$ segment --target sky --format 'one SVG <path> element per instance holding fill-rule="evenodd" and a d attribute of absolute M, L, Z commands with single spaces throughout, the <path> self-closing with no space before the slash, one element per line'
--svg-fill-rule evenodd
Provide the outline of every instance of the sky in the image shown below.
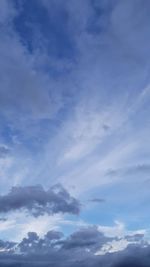
<path fill-rule="evenodd" d="M 150 226 L 149 222 L 150 182 L 150 145 L 149 141 L 150 129 L 150 61 L 149 57 L 150 39 L 150 0 L 145 0 L 0 0 L 0 267 L 64 267 L 150 267 Z"/>

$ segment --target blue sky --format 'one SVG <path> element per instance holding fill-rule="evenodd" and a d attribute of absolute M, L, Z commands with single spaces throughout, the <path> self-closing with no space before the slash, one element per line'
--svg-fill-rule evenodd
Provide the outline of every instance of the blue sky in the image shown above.
<path fill-rule="evenodd" d="M 149 250 L 150 235 L 149 220 L 150 149 L 149 140 L 150 122 L 149 118 L 150 110 L 150 80 L 149 76 L 150 66 L 149 54 L 150 40 L 150 20 L 149 16 L 150 2 L 146 0 L 76 0 L 1 0 L 0 5 L 0 151 L 0 239 L 6 241 L 20 242 L 19 248 L 22 249 L 22 241 L 29 232 L 36 232 L 40 239 L 49 231 L 62 231 L 69 243 L 81 231 L 95 227 L 90 236 L 97 231 L 108 238 L 103 245 L 95 248 L 95 256 L 116 251 L 120 253 L 128 253 L 128 245 L 139 245 L 139 240 L 129 240 L 128 235 L 133 237 L 137 234 L 144 236 L 140 244 L 145 241 Z M 92 265 L 97 267 L 97 258 Z"/>

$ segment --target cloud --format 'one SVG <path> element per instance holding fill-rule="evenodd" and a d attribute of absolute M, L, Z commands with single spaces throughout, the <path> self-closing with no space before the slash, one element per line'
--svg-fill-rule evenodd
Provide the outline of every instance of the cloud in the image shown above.
<path fill-rule="evenodd" d="M 24 41 L 20 36 L 19 31 L 15 26 L 15 23 L 18 17 L 23 17 L 22 11 L 23 11 L 28 1 L 16 1 L 2 0 L 0 4 L 1 5 L 0 22 L 2 30 L 0 36 L 0 55 L 1 59 L 0 70 L 1 83 L 0 94 L 0 104 L 2 133 L 7 124 L 7 132 L 10 131 L 9 138 L 12 139 L 14 134 L 14 137 L 17 129 L 19 134 L 27 138 L 37 131 L 36 121 L 41 122 L 41 120 L 54 118 L 58 111 L 63 107 L 62 90 L 62 82 L 60 87 L 60 81 L 56 81 L 54 77 L 48 75 L 48 74 L 41 65 L 46 64 L 44 60 L 49 61 L 49 56 L 43 52 L 39 55 L 36 49 L 31 53 L 27 48 Z M 25 19 L 23 19 L 26 26 L 30 24 L 28 20 L 29 17 L 33 17 L 33 13 L 28 17 L 25 13 Z M 17 27 L 22 26 L 20 20 Z M 39 5 L 36 1 L 35 8 Z M 27 12 L 29 15 L 30 6 L 28 6 L 29 10 Z M 32 1 L 32 5 L 34 6 L 34 1 Z M 36 44 L 39 44 L 36 39 Z M 42 39 L 44 44 L 46 42 Z M 42 63 L 43 59 L 45 63 Z"/>
<path fill-rule="evenodd" d="M 106 172 L 106 175 L 115 176 L 124 176 L 128 177 L 134 175 L 138 176 L 139 175 L 149 175 L 150 169 L 150 165 L 149 163 L 145 164 L 144 164 L 138 163 L 140 164 L 125 166 L 122 168 L 115 169 L 111 169 Z"/>
<path fill-rule="evenodd" d="M 43 178 L 45 185 L 49 184 L 49 177 L 64 179 L 67 185 L 75 185 L 79 194 L 86 200 L 85 192 L 101 185 L 116 181 L 113 174 L 105 175 L 108 168 L 118 171 L 117 176 L 128 176 L 128 171 L 123 170 L 122 165 L 128 162 L 136 166 L 136 158 L 149 155 L 149 137 L 145 139 L 145 126 L 149 113 L 149 109 L 144 107 L 144 118 L 141 111 L 144 103 L 149 102 L 149 93 L 142 98 L 138 97 L 149 80 L 149 38 L 150 34 L 149 21 L 149 4 L 147 0 L 143 5 L 143 0 L 132 1 L 102 0 L 65 1 L 61 0 L 55 1 L 41 0 L 12 1 L 2 0 L 0 22 L 3 22 L 0 35 L 1 43 L 0 47 L 1 55 L 0 71 L 1 75 L 0 106 L 2 135 L 4 139 L 16 145 L 18 154 L 14 158 L 9 172 L 1 172 L 3 179 L 12 185 L 16 176 L 15 184 L 21 180 L 25 185 L 29 174 L 33 182 L 40 183 Z M 35 222 L 38 216 L 46 214 L 62 213 L 77 214 L 80 208 L 78 203 L 62 190 L 56 193 L 53 189 L 45 190 L 40 187 L 14 187 L 9 194 L 0 196 L 0 212 L 5 213 L 22 209 L 35 217 L 32 225 L 29 221 L 26 231 L 31 231 L 37 228 L 43 231 L 44 215 Z M 53 249 L 47 246 L 51 254 L 51 266 L 110 266 L 111 257 L 104 258 L 96 257 L 90 252 L 102 244 L 106 237 L 91 228 L 73 234 L 66 239 L 60 238 Z M 126 215 L 126 219 L 132 220 L 137 210 L 139 218 L 146 205 L 140 210 L 140 205 L 137 209 L 133 208 L 132 217 L 128 210 L 136 201 L 135 194 L 140 195 L 135 189 L 137 179 L 132 179 L 135 185 L 132 194 L 134 199 L 130 200 L 128 188 L 120 193 L 115 183 L 115 195 L 119 197 L 108 208 L 112 208 L 110 216 Z M 50 241 L 42 241 L 34 234 L 29 234 L 24 243 L 28 244 L 28 251 L 33 252 L 41 241 L 39 248 Z M 25 260 L 30 265 L 42 265 L 43 259 L 31 257 L 8 256 L 9 259 L 17 260 L 19 265 L 25 265 Z M 129 169 L 130 174 L 149 175 L 149 168 L 144 165 L 136 170 Z M 130 203 L 126 213 L 120 203 L 122 199 Z M 104 220 L 108 218 L 106 208 L 100 215 Z M 111 230 L 111 234 L 117 229 L 122 232 L 122 224 Z M 59 238 L 59 233 L 49 233 L 49 238 L 53 236 Z M 112 187 L 107 194 L 111 200 L 113 193 Z M 100 203 L 101 199 L 93 198 L 93 202 Z M 138 143 L 139 149 L 136 154 L 135 143 Z M 57 247 L 61 247 L 61 252 L 56 253 Z M 32 150 L 36 143 L 36 153 Z M 122 245 L 122 240 L 114 246 Z M 1 150 L 0 155 L 4 156 L 4 150 Z M 127 237 L 128 242 L 133 238 Z M 23 146 L 26 151 L 22 153 Z M 43 265 L 50 265 L 49 262 Z M 17 3 L 22 5 L 17 7 Z M 16 229 L 20 229 L 17 224 Z"/>
<path fill-rule="evenodd" d="M 44 237 L 45 238 L 41 238 L 34 232 L 29 232 L 27 236 L 27 238 L 25 238 L 19 243 L 18 247 L 21 252 L 27 254 L 33 254 L 31 253 L 39 254 L 37 253 L 43 254 L 47 254 L 52 249 L 56 246 L 57 248 L 58 244 L 60 248 L 59 241 L 61 245 L 60 239 L 62 239 L 63 235 L 62 233 L 57 231 L 52 230 L 48 232 L 47 233 Z"/>
<path fill-rule="evenodd" d="M 150 247 L 148 246 L 144 247 L 138 246 L 134 245 L 136 246 L 130 245 L 132 246 L 128 246 L 128 248 L 120 254 L 116 255 L 115 263 L 112 264 L 112 267 L 127 267 L 131 266 L 136 267 L 149 267 L 150 257 Z"/>
<path fill-rule="evenodd" d="M 14 249 L 14 246 L 18 243 L 6 241 L 0 240 L 0 251 L 3 251 L 1 250 L 6 251 L 8 250 L 9 252 L 13 247 Z"/>
<path fill-rule="evenodd" d="M 56 185 L 52 187 L 45 191 L 41 185 L 36 185 L 38 186 L 17 187 L 13 187 L 10 192 L 6 195 L 1 195 L 0 198 L 0 212 L 2 213 L 6 213 L 12 211 L 16 211 L 20 209 L 24 209 L 29 213 L 36 217 L 46 214 L 66 213 L 74 214 L 78 214 L 80 210 L 80 204 L 75 198 L 71 197 L 69 193 L 60 185 Z"/>
<path fill-rule="evenodd" d="M 65 239 L 61 232 L 50 230 L 46 235 L 41 238 L 34 232 L 29 232 L 26 237 L 20 243 L 6 242 L 1 241 L 0 244 L 3 250 L 0 251 L 0 266 L 25 266 L 34 266 L 45 267 L 49 266 L 58 267 L 62 266 L 65 267 L 79 267 L 83 266 L 96 267 L 101 266 L 110 267 L 129 266 L 126 264 L 132 263 L 132 266 L 138 266 L 136 262 L 144 263 L 148 262 L 150 249 L 149 245 L 145 243 L 145 245 L 141 243 L 136 244 L 136 243 L 129 245 L 121 251 L 116 251 L 111 253 L 107 253 L 103 255 L 97 255 L 96 252 L 98 248 L 101 249 L 103 244 L 107 244 L 110 239 L 105 236 L 100 232 L 99 232 L 95 226 L 92 226 L 75 232 Z M 138 265 L 144 267 L 150 266 L 148 265 Z"/>
<path fill-rule="evenodd" d="M 72 249 L 88 248 L 94 247 L 96 250 L 97 244 L 99 248 L 105 243 L 112 239 L 111 238 L 105 237 L 104 234 L 99 231 L 97 227 L 87 227 L 89 228 L 84 228 L 72 234 L 64 243 L 63 248 L 68 249 Z"/>
<path fill-rule="evenodd" d="M 97 198 L 93 198 L 89 200 L 89 201 L 97 203 L 101 203 L 105 202 L 105 199 L 96 197 Z"/>
<path fill-rule="evenodd" d="M 137 234 L 133 235 L 128 235 L 124 237 L 129 241 L 137 241 L 141 240 L 144 236 L 144 234 Z"/>

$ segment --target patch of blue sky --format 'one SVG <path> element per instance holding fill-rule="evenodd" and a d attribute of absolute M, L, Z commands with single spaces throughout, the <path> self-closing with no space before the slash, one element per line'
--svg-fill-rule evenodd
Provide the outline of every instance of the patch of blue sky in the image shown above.
<path fill-rule="evenodd" d="M 74 42 L 73 37 L 69 31 L 68 22 L 68 17 L 69 15 L 64 7 L 60 9 L 56 2 L 50 2 L 50 10 L 46 9 L 46 8 L 42 2 L 33 0 L 29 1 L 26 0 L 21 2 L 20 13 L 16 17 L 14 21 L 14 25 L 16 30 L 19 34 L 22 41 L 28 48 L 29 52 L 33 52 L 37 49 L 41 50 L 46 49 L 50 57 L 61 59 L 69 58 L 74 59 L 76 51 Z"/>
<path fill-rule="evenodd" d="M 93 196 L 103 198 L 106 202 L 91 204 L 91 210 L 89 207 L 88 214 L 89 218 L 97 218 L 97 224 L 102 219 L 106 223 L 112 220 L 121 221 L 127 225 L 136 229 L 144 227 L 149 228 L 148 222 L 149 206 L 148 207 L 149 199 L 149 194 L 147 188 L 146 190 L 147 185 L 143 183 L 143 178 L 144 180 L 143 174 L 139 175 L 139 180 L 137 180 L 137 173 L 132 175 L 128 174 L 120 174 L 120 180 L 112 184 L 102 186 L 98 188 L 91 192 Z M 148 178 L 148 170 L 146 175 Z M 142 181 L 141 179 L 141 175 L 142 175 Z M 140 214 L 139 212 L 140 209 Z"/>

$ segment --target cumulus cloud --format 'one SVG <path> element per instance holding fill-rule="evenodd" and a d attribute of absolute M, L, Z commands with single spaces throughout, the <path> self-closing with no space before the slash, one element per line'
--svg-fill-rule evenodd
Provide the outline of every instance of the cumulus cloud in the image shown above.
<path fill-rule="evenodd" d="M 63 236 L 62 232 L 51 230 L 52 231 L 48 231 L 44 238 L 40 238 L 35 232 L 30 232 L 27 234 L 27 238 L 25 238 L 19 243 L 18 247 L 21 252 L 26 254 L 30 254 L 34 253 L 35 254 L 39 253 L 42 254 L 46 254 L 48 253 L 56 247 L 56 248 L 61 245 L 60 238 L 61 240 Z"/>
<path fill-rule="evenodd" d="M 73 233 L 69 237 L 65 238 L 61 232 L 50 230 L 44 237 L 40 237 L 34 232 L 29 232 L 26 237 L 20 243 L 6 242 L 0 241 L 0 266 L 35 266 L 44 267 L 48 266 L 59 267 L 61 266 L 66 267 L 83 267 L 87 266 L 92 267 L 97 267 L 101 266 L 110 267 L 118 267 L 131 266 L 135 267 L 137 266 L 148 267 L 148 264 L 150 252 L 150 248 L 148 244 L 143 245 L 142 243 L 134 244 L 129 245 L 128 247 L 121 252 L 117 251 L 103 255 L 96 255 L 97 248 L 99 247 L 99 249 L 110 240 L 110 239 L 97 230 L 96 226 L 92 226 L 90 227 L 81 229 Z M 2 252 L 1 247 L 3 250 Z"/>
<path fill-rule="evenodd" d="M 26 211 L 30 213 L 34 216 L 37 217 L 46 213 L 49 214 L 53 214 L 61 212 L 62 213 L 78 214 L 80 210 L 80 203 L 74 198 L 59 184 L 52 187 L 45 191 L 41 185 L 34 186 L 20 187 L 12 187 L 11 191 L 8 194 L 0 196 L 0 211 L 1 213 L 5 213 L 21 209 L 25 209 Z"/>
<path fill-rule="evenodd" d="M 98 244 L 99 249 L 105 243 L 111 240 L 111 238 L 105 237 L 104 234 L 99 231 L 98 231 L 97 227 L 89 227 L 80 230 L 72 234 L 64 243 L 63 247 L 66 249 L 74 249 L 79 248 L 77 249 L 84 248 L 90 248 L 94 247 L 95 250 Z"/>

